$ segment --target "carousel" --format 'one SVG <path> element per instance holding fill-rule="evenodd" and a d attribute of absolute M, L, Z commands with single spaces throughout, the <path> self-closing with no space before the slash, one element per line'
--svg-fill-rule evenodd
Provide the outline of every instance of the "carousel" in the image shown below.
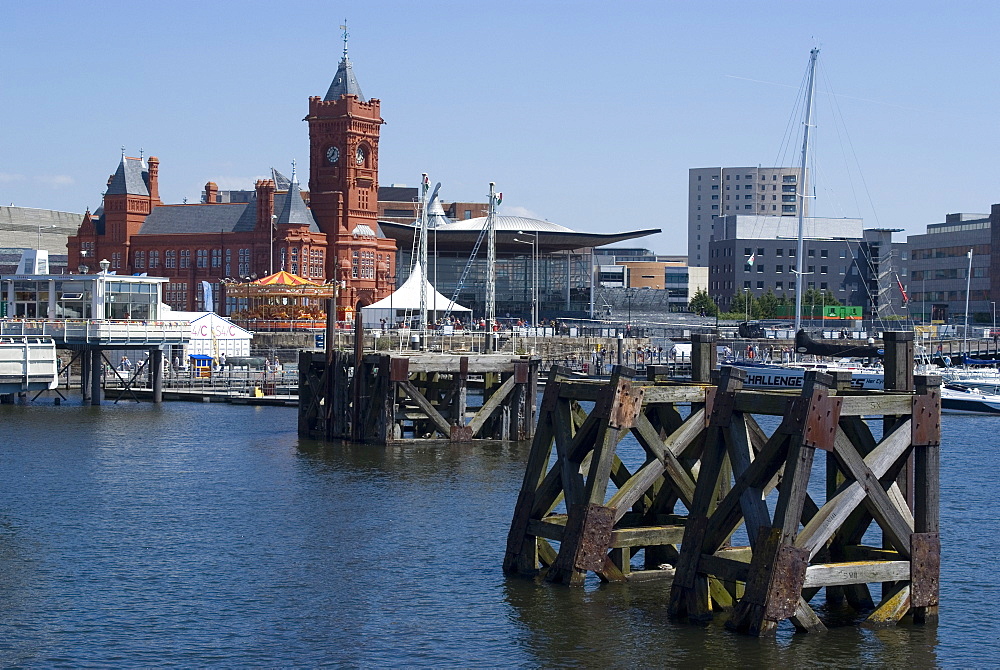
<path fill-rule="evenodd" d="M 326 299 L 335 299 L 337 292 L 334 284 L 318 284 L 283 270 L 272 275 L 247 283 L 229 283 L 224 285 L 226 302 L 234 310 L 228 315 L 231 320 L 245 327 L 250 326 L 257 329 L 323 328 L 327 315 L 325 309 Z"/>

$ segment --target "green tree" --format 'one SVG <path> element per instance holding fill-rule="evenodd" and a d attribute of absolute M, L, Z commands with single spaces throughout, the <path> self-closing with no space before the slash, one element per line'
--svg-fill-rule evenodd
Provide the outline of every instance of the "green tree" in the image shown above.
<path fill-rule="evenodd" d="M 756 300 L 753 295 L 748 289 L 743 291 L 735 293 L 732 298 L 729 311 L 733 314 L 748 316 L 752 317 L 755 313 L 756 307 Z"/>
<path fill-rule="evenodd" d="M 719 312 L 719 308 L 709 295 L 705 289 L 697 289 L 689 304 L 690 311 L 697 314 L 703 313 L 709 316 L 716 316 Z"/>
<path fill-rule="evenodd" d="M 779 303 L 779 299 L 770 289 L 756 301 L 755 317 L 759 319 L 771 319 L 775 317 Z"/>

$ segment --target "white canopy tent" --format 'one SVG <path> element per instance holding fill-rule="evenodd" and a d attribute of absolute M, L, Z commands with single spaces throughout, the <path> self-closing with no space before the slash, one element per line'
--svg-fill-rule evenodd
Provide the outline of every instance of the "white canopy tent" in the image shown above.
<path fill-rule="evenodd" d="M 369 306 L 362 308 L 362 324 L 367 327 L 379 327 L 383 318 L 388 327 L 394 327 L 397 323 L 419 316 L 420 306 L 421 281 L 425 286 L 427 321 L 432 324 L 439 316 L 443 316 L 450 309 L 451 313 L 460 313 L 463 321 L 467 321 L 471 310 L 452 301 L 437 291 L 424 276 L 421 265 L 417 263 L 407 280 L 391 295 Z"/>

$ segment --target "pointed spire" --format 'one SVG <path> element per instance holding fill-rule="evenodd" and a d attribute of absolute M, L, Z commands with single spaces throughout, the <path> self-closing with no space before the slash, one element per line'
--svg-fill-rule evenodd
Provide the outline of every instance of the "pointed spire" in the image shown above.
<path fill-rule="evenodd" d="M 348 55 L 348 32 L 346 23 L 340 26 L 343 31 L 344 51 L 337 72 L 324 99 L 326 101 L 338 100 L 343 95 L 356 95 L 361 102 L 366 101 L 359 84 L 353 72 L 353 67 Z"/>
<path fill-rule="evenodd" d="M 296 225 L 309 227 L 314 223 L 309 211 L 302 197 L 296 174 L 296 163 L 293 159 L 292 166 L 292 175 L 289 186 L 276 221 L 277 225 Z"/>

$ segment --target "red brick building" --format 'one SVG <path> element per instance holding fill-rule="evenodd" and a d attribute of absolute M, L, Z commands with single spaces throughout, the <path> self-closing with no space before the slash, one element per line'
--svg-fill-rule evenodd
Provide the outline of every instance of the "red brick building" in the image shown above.
<path fill-rule="evenodd" d="M 221 202 L 216 184 L 207 183 L 203 203 L 163 205 L 158 192 L 159 159 L 123 156 L 115 173 L 110 177 L 102 206 L 94 213 L 87 211 L 76 235 L 68 237 L 68 265 L 71 270 L 93 273 L 104 258 L 118 274 L 148 273 L 169 278 L 164 297 L 167 303 L 180 310 L 201 310 L 207 307 L 203 288 L 207 282 L 217 297 L 223 280 L 262 277 L 282 269 L 317 282 L 339 282 L 338 318 L 342 318 L 361 297 L 374 301 L 389 294 L 395 273 L 395 241 L 385 237 L 377 223 L 378 153 L 381 102 L 363 98 L 346 51 L 326 96 L 309 99 L 310 165 L 309 206 L 294 174 L 287 185 L 280 178 L 258 180 L 252 196 L 245 202 Z M 212 305 L 219 313 L 229 313 L 224 305 Z"/>

